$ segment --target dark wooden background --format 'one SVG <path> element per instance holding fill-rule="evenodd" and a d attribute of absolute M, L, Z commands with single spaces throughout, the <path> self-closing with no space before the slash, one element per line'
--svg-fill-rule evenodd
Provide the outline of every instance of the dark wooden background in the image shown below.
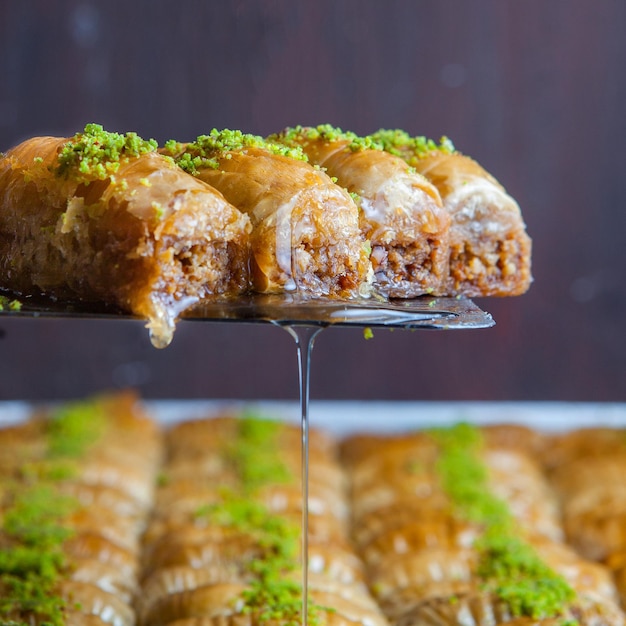
<path fill-rule="evenodd" d="M 477 302 L 497 319 L 491 330 L 448 332 L 379 331 L 367 342 L 359 330 L 326 330 L 318 337 L 313 355 L 312 397 L 333 399 L 538 400 L 626 401 L 626 296 L 624 235 L 626 222 L 626 3 L 622 0 L 277 0 L 273 1 L 47 0 L 0 0 L 0 150 L 34 134 L 72 134 L 93 120 L 119 132 L 134 130 L 146 137 L 188 139 L 218 126 L 265 134 L 287 125 L 329 122 L 364 134 L 382 127 L 402 127 L 414 134 L 447 135 L 498 177 L 521 204 L 534 244 L 534 286 L 521 298 Z M 293 340 L 283 330 L 269 326 L 184 323 L 170 347 L 160 352 L 152 348 L 141 324 L 114 322 L 0 319 L 0 399 L 73 397 L 111 387 L 135 386 L 148 398 L 297 398 L 296 356 Z"/>

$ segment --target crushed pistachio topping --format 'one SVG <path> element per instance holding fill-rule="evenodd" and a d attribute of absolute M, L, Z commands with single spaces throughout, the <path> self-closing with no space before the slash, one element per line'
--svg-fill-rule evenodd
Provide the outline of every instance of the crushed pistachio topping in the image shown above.
<path fill-rule="evenodd" d="M 575 592 L 562 577 L 548 567 L 529 544 L 522 539 L 517 531 L 515 521 L 506 503 L 492 494 L 489 487 L 487 470 L 480 457 L 483 442 L 480 430 L 468 424 L 459 424 L 451 428 L 434 429 L 431 433 L 440 448 L 440 457 L 436 468 L 444 489 L 461 517 L 483 527 L 482 535 L 474 544 L 479 553 L 479 562 L 477 572 L 487 588 L 507 604 L 514 616 L 528 616 L 536 619 L 560 616 L 575 597 Z"/>
<path fill-rule="evenodd" d="M 273 154 L 307 162 L 307 157 L 299 146 L 290 146 L 255 135 L 236 130 L 226 129 L 222 130 L 214 129 L 207 135 L 199 135 L 195 141 L 188 144 L 183 144 L 174 140 L 167 141 L 164 145 L 164 153 L 174 158 L 175 162 L 184 170 L 193 174 L 204 168 L 218 169 L 222 159 L 232 158 L 232 152 L 244 152 L 248 149 L 260 149 L 265 150 Z"/>
<path fill-rule="evenodd" d="M 16 615 L 35 614 L 45 619 L 45 623 L 55 626 L 63 625 L 64 600 L 56 595 L 55 586 L 67 566 L 61 545 L 71 534 L 62 524 L 63 517 L 73 509 L 74 502 L 67 498 L 61 498 L 52 486 L 44 484 L 25 486 L 21 484 L 13 489 L 12 500 L 4 514 L 2 531 L 11 544 L 0 552 L 0 585 L 3 591 L 0 601 L 0 615 Z"/>
<path fill-rule="evenodd" d="M 0 311 L 20 311 L 22 307 L 22 303 L 18 300 L 9 298 L 6 296 L 0 295 Z"/>
<path fill-rule="evenodd" d="M 292 570 L 298 555 L 298 527 L 283 517 L 270 512 L 265 505 L 242 497 L 233 492 L 225 492 L 222 502 L 204 507 L 196 512 L 196 516 L 205 518 L 213 524 L 223 527 L 231 528 L 254 537 L 258 544 L 262 548 L 265 555 L 263 560 L 267 563 L 266 567 L 277 573 L 283 573 Z M 254 562 L 250 566 L 252 572 L 256 574 L 260 566 Z"/>
<path fill-rule="evenodd" d="M 295 626 L 301 623 L 302 594 L 301 587 L 297 582 L 283 578 L 277 574 L 267 575 L 261 574 L 242 595 L 245 605 L 243 612 L 248 613 L 258 611 L 259 621 L 279 620 L 286 626 Z M 309 602 L 308 622 L 312 624 L 319 624 L 319 608 L 314 603 Z M 263 566 L 264 562 L 258 561 L 259 566 Z"/>
<path fill-rule="evenodd" d="M 133 132 L 122 134 L 105 131 L 101 125 L 95 124 L 87 124 L 82 133 L 78 133 L 65 144 L 58 154 L 58 165 L 56 169 L 57 175 L 62 176 L 72 175 L 79 181 L 87 182 L 95 179 L 104 180 L 118 171 L 121 163 L 130 158 L 139 156 L 145 153 L 157 151 L 157 141 L 143 139 Z"/>
<path fill-rule="evenodd" d="M 350 131 L 346 131 L 328 124 L 324 124 L 313 127 L 301 126 L 290 127 L 286 129 L 279 134 L 270 136 L 270 139 L 281 141 L 288 145 L 299 145 L 307 141 L 313 141 L 322 140 L 328 142 L 347 142 L 347 146 L 350 150 L 355 151 L 370 149 L 382 150 L 384 146 L 371 136 L 360 136 Z"/>
<path fill-rule="evenodd" d="M 210 523 L 224 527 L 231 528 L 251 536 L 262 550 L 262 557 L 251 560 L 247 565 L 247 569 L 254 577 L 240 598 L 244 601 L 243 613 L 258 612 L 260 621 L 281 618 L 287 624 L 299 624 L 302 607 L 302 586 L 288 576 L 297 570 L 298 564 L 299 527 L 280 515 L 272 513 L 265 505 L 233 492 L 225 492 L 222 502 L 203 507 L 196 512 L 197 516 L 205 517 Z M 309 621 L 316 624 L 319 608 L 315 603 L 309 602 Z"/>
<path fill-rule="evenodd" d="M 276 438 L 281 427 L 277 421 L 263 418 L 252 413 L 246 413 L 239 419 L 237 437 L 232 443 L 226 446 L 225 453 L 229 461 L 235 468 L 241 482 L 242 491 L 249 493 L 253 493 L 265 485 L 290 482 L 291 477 L 287 468 L 276 453 Z"/>
<path fill-rule="evenodd" d="M 398 129 L 382 129 L 370 135 L 371 140 L 382 146 L 384 150 L 397 156 L 415 158 L 421 158 L 433 152 L 440 152 L 448 154 L 452 154 L 456 151 L 452 142 L 448 137 L 444 136 L 438 142 L 429 138 L 422 136 L 411 136 L 406 131 Z"/>
<path fill-rule="evenodd" d="M 101 437 L 106 426 L 105 417 L 100 403 L 96 401 L 84 401 L 65 404 L 57 408 L 49 420 L 47 428 L 48 444 L 48 457 L 55 459 L 59 458 L 64 459 L 81 457 L 85 453 L 89 446 Z"/>
<path fill-rule="evenodd" d="M 251 412 L 239 417 L 237 434 L 233 441 L 224 445 L 223 454 L 235 469 L 240 479 L 239 489 L 233 490 L 224 490 L 220 502 L 201 507 L 195 516 L 203 517 L 211 524 L 234 529 L 251 536 L 261 549 L 262 556 L 251 560 L 246 567 L 253 578 L 241 597 L 244 613 L 255 612 L 260 620 L 279 619 L 287 625 L 301 624 L 303 586 L 292 578 L 299 566 L 299 526 L 290 520 L 269 510 L 266 505 L 255 500 L 255 494 L 265 485 L 289 483 L 291 478 L 288 470 L 277 453 L 277 437 L 282 426 L 279 422 L 261 417 Z M 319 620 L 320 606 L 310 600 L 307 604 L 309 623 L 316 624 Z"/>
<path fill-rule="evenodd" d="M 17 474 L 18 478 L 9 485 L 7 491 L 7 505 L 3 512 L 1 530 L 9 542 L 0 553 L 0 586 L 2 593 L 0 600 L 0 615 L 12 617 L 7 623 L 23 624 L 31 623 L 32 616 L 37 616 L 37 622 L 49 626 L 63 626 L 65 622 L 65 602 L 56 592 L 57 584 L 68 568 L 62 545 L 73 533 L 64 524 L 64 519 L 74 511 L 78 505 L 75 499 L 59 494 L 56 483 L 74 475 L 73 462 L 84 453 L 103 430 L 95 403 L 76 403 L 61 407 L 52 415 L 44 431 L 47 449 L 43 459 L 25 462 Z"/>

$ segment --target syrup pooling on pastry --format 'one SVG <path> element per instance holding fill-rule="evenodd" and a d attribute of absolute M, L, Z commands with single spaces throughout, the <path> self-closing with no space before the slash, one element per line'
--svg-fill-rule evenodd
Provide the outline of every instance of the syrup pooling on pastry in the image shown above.
<path fill-rule="evenodd" d="M 263 293 L 280 293 L 297 291 L 306 296 L 325 296 L 351 298 L 368 293 L 371 272 L 366 243 L 359 229 L 357 208 L 347 191 L 336 185 L 325 172 L 309 164 L 306 155 L 296 147 L 266 141 L 260 137 L 231 130 L 213 130 L 210 134 L 201 136 L 191 143 L 167 142 L 164 153 L 172 154 L 181 167 L 219 190 L 231 202 L 251 218 L 253 229 L 251 237 L 252 259 L 252 290 Z"/>

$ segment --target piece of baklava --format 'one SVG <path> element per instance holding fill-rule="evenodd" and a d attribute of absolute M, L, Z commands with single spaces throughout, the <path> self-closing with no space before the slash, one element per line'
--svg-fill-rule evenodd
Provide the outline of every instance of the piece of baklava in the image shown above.
<path fill-rule="evenodd" d="M 470 297 L 499 296 L 515 296 L 526 292 L 531 283 L 531 240 L 527 233 L 519 205 L 496 179 L 474 160 L 454 149 L 452 143 L 447 138 L 438 143 L 423 137 L 412 137 L 403 130 L 381 130 L 371 136 L 372 140 L 380 143 L 392 154 L 398 155 L 435 185 L 451 218 L 449 249 L 449 277 L 446 290 L 448 295 L 460 294 Z"/>
<path fill-rule="evenodd" d="M 374 143 L 327 125 L 289 128 L 270 137 L 287 145 L 300 147 L 312 163 L 323 169 L 353 195 L 359 207 L 361 229 L 371 249 L 370 257 L 374 271 L 374 285 L 378 292 L 390 297 L 408 298 L 426 294 L 441 295 L 442 284 L 448 273 L 448 232 L 450 220 L 437 189 L 420 174 L 409 168 L 403 160 L 382 150 Z"/>
<path fill-rule="evenodd" d="M 143 581 L 138 607 L 141 625 L 177 624 L 200 625 L 302 624 L 303 608 L 302 536 L 301 439 L 300 428 L 249 414 L 230 414 L 183 422 L 169 432 L 166 459 L 158 490 L 154 515 L 144 537 Z M 309 623 L 385 625 L 386 621 L 367 589 L 362 562 L 355 556 L 347 536 L 347 504 L 344 491 L 345 479 L 335 459 L 335 443 L 326 435 L 315 430 L 311 431 L 310 464 L 307 616 Z"/>
<path fill-rule="evenodd" d="M 167 142 L 163 152 L 172 155 L 182 168 L 220 191 L 233 204 L 250 217 L 253 228 L 251 236 L 252 285 L 255 291 L 265 293 L 297 292 L 311 296 L 350 297 L 368 294 L 371 272 L 365 241 L 359 230 L 358 210 L 352 198 L 323 171 L 310 165 L 301 151 L 263 140 L 261 137 L 232 130 L 213 130 L 210 134 L 201 136 L 191 143 Z"/>
<path fill-rule="evenodd" d="M 626 602 L 626 432 L 620 427 L 585 427 L 565 433 L 555 433 L 550 439 L 544 458 L 550 480 L 560 498 L 564 528 L 569 542 L 585 557 L 604 563 L 613 571 L 622 601 Z"/>
<path fill-rule="evenodd" d="M 502 426 L 497 433 L 464 424 L 397 436 L 362 436 L 349 438 L 343 445 L 343 457 L 350 471 L 354 537 L 366 567 L 371 588 L 389 620 L 397 624 L 497 624 L 517 620 L 540 623 L 546 620 L 576 620 L 581 624 L 624 624 L 624 617 L 617 604 L 617 592 L 609 571 L 601 565 L 584 560 L 562 540 L 556 499 L 543 476 L 538 461 L 513 444 Z"/>
<path fill-rule="evenodd" d="M 248 290 L 249 218 L 227 202 L 219 192 L 186 173 L 156 151 L 156 144 L 131 134 L 109 133 L 92 123 L 72 138 L 34 137 L 9 150 L 0 159 L 0 287 L 24 296 L 42 294 L 55 298 L 104 303 L 147 320 L 155 345 L 164 346 L 170 342 L 177 316 L 191 304 L 211 294 L 238 294 Z"/>
<path fill-rule="evenodd" d="M 4 624 L 48 624 L 56 626 L 75 624 L 133 626 L 136 622 L 134 603 L 138 587 L 140 539 L 151 507 L 156 473 L 160 458 L 160 433 L 131 394 L 123 393 L 64 404 L 39 412 L 21 427 L 23 436 L 16 437 L 16 429 L 0 432 L 0 441 L 5 459 L 0 477 L 2 492 L 0 503 L 0 620 Z M 5 445 L 14 442 L 9 451 Z M 7 463 L 12 454 L 13 464 Z"/>

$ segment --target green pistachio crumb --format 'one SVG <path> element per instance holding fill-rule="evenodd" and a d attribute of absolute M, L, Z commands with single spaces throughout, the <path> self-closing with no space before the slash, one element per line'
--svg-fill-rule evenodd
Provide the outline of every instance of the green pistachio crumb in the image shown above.
<path fill-rule="evenodd" d="M 398 156 L 406 157 L 408 154 L 412 157 L 419 158 L 436 151 L 450 154 L 455 152 L 455 148 L 452 142 L 448 137 L 444 136 L 438 142 L 423 136 L 411 136 L 405 131 L 398 129 L 381 129 L 370 136 L 372 140 L 382 146 L 384 150 Z"/>
<path fill-rule="evenodd" d="M 22 303 L 16 299 L 11 299 L 5 296 L 0 295 L 0 311 L 6 311 L 4 310 L 15 311 L 20 311 L 22 307 Z"/>
<path fill-rule="evenodd" d="M 152 200 L 151 207 L 154 209 L 156 217 L 159 220 L 163 219 L 164 216 L 166 211 L 164 206 L 160 203 Z"/>
<path fill-rule="evenodd" d="M 365 340 L 369 340 L 373 338 L 374 336 L 372 329 L 370 327 L 366 327 L 363 331 L 363 335 Z"/>
<path fill-rule="evenodd" d="M 156 482 L 157 486 L 162 487 L 169 485 L 171 481 L 171 477 L 166 472 L 162 471 L 157 475 Z"/>
<path fill-rule="evenodd" d="M 282 143 L 237 130 L 224 129 L 224 130 L 213 129 L 208 135 L 199 135 L 195 141 L 186 145 L 171 139 L 165 143 L 165 153 L 171 156 L 180 167 L 190 173 L 195 174 L 202 168 L 218 169 L 221 159 L 231 159 L 233 152 L 245 151 L 252 148 L 265 150 L 272 154 L 304 161 L 308 160 L 302 149 L 296 146 L 287 146 Z"/>
<path fill-rule="evenodd" d="M 48 423 L 48 457 L 53 458 L 74 458 L 82 456 L 87 450 L 103 433 L 105 426 L 105 418 L 100 403 L 96 401 L 84 401 L 65 404 L 56 409 Z"/>
<path fill-rule="evenodd" d="M 494 593 L 506 603 L 514 616 L 528 616 L 536 619 L 560 616 L 576 594 L 563 578 L 550 569 L 541 559 L 532 547 L 519 536 L 514 519 L 505 502 L 493 495 L 488 484 L 488 473 L 480 455 L 484 444 L 480 430 L 472 425 L 460 423 L 453 427 L 432 430 L 431 435 L 440 447 L 440 457 L 436 468 L 444 489 L 460 517 L 481 526 L 484 534 L 474 543 L 479 555 L 478 574 L 485 583 L 485 588 Z"/>
<path fill-rule="evenodd" d="M 97 179 L 103 180 L 117 172 L 123 160 L 157 150 L 157 143 L 153 140 L 144 140 L 135 133 L 131 132 L 124 134 L 105 131 L 101 125 L 95 124 L 87 124 L 82 133 L 78 133 L 65 144 L 58 155 L 58 165 L 55 172 L 60 176 L 67 176 L 71 175 L 81 182 L 87 182 Z"/>
<path fill-rule="evenodd" d="M 164 144 L 164 148 L 166 152 L 171 155 L 176 155 L 184 151 L 184 144 L 175 140 L 171 139 L 172 140 L 167 140 Z"/>
<path fill-rule="evenodd" d="M 79 505 L 77 501 L 60 493 L 56 484 L 75 475 L 74 459 L 84 454 L 97 437 L 101 436 L 104 425 L 102 412 L 98 401 L 63 405 L 54 410 L 46 423 L 45 434 L 47 446 L 45 457 L 36 461 L 25 461 L 16 474 L 16 480 L 5 490 L 5 505 L 0 523 L 0 531 L 9 541 L 0 553 L 0 586 L 3 592 L 0 601 L 0 615 L 36 615 L 37 622 L 49 626 L 64 626 L 66 601 L 57 594 L 58 581 L 67 573 L 68 565 L 61 546 L 74 532 L 65 524 L 65 520 Z M 1 624 L 12 624 L 14 620 L 0 620 Z M 16 621 L 21 626 L 25 623 Z"/>
<path fill-rule="evenodd" d="M 231 445 L 227 447 L 226 454 L 230 462 L 236 469 L 240 477 L 243 489 L 250 493 L 269 483 L 288 483 L 290 479 L 290 474 L 280 457 L 268 451 L 275 450 L 275 439 L 280 427 L 279 423 L 273 420 L 263 418 L 253 413 L 246 413 L 240 418 L 238 435 Z"/>
<path fill-rule="evenodd" d="M 349 131 L 344 131 L 340 128 L 327 124 L 323 124 L 313 127 L 300 126 L 290 127 L 278 134 L 270 136 L 270 139 L 283 142 L 288 145 L 298 146 L 303 142 L 310 141 L 323 140 L 329 142 L 347 142 L 347 146 L 350 150 L 355 151 L 370 149 L 382 150 L 384 146 L 372 136 L 360 136 L 353 132 Z"/>

